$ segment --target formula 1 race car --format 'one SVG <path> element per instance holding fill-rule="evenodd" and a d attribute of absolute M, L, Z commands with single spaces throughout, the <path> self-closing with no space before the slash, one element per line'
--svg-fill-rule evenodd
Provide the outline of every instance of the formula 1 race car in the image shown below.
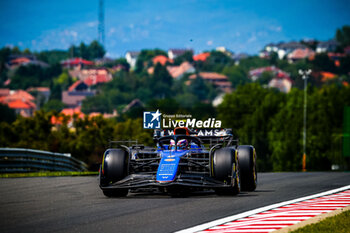
<path fill-rule="evenodd" d="M 156 149 L 137 144 L 128 146 L 124 145 L 133 141 L 115 142 L 111 142 L 112 144 L 116 143 L 115 148 L 110 148 L 105 151 L 99 173 L 100 187 L 105 195 L 109 197 L 114 196 L 126 196 L 130 190 L 150 188 L 150 190 L 157 190 L 174 195 L 183 193 L 187 193 L 192 190 L 199 190 L 213 189 L 218 195 L 235 195 L 239 193 L 241 189 L 247 191 L 255 191 L 257 184 L 256 155 L 254 147 L 250 145 L 238 145 L 238 139 L 233 139 L 232 129 L 211 129 L 207 130 L 201 129 L 195 130 L 191 130 L 187 128 L 179 127 L 172 130 L 154 130 L 154 140 L 157 144 Z"/>

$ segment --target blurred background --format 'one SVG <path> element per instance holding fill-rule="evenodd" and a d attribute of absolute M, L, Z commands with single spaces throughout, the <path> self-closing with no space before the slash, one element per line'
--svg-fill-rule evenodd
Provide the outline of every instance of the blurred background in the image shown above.
<path fill-rule="evenodd" d="M 0 124 L 0 147 L 36 149 L 52 152 L 68 153 L 87 164 L 90 170 L 96 169 L 110 140 L 135 139 L 147 145 L 153 145 L 152 130 L 143 129 L 142 117 L 143 111 L 159 110 L 164 114 L 190 114 L 195 118 L 205 120 L 211 116 L 222 121 L 224 127 L 232 128 L 242 144 L 253 144 L 257 150 L 259 171 L 300 171 L 304 168 L 309 171 L 322 170 L 349 170 L 350 156 L 350 4 L 346 1 L 295 1 L 284 3 L 277 1 L 201 1 L 197 0 L 181 1 L 119 1 L 101 0 L 79 1 L 29 1 L 16 0 L 0 2 Z M 8 157 L 0 155 L 0 171 L 8 171 Z"/>

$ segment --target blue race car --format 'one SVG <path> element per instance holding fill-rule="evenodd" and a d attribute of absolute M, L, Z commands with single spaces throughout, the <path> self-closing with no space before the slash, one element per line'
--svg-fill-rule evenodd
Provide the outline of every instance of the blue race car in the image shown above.
<path fill-rule="evenodd" d="M 119 141 L 116 148 L 110 148 L 105 151 L 99 173 L 100 187 L 105 195 L 109 197 L 114 196 L 126 196 L 130 190 L 144 189 L 149 188 L 172 194 L 180 194 L 195 190 L 213 189 L 218 195 L 235 195 L 239 193 L 241 189 L 248 191 L 255 191 L 257 183 L 256 154 L 254 147 L 249 145 L 238 146 L 238 140 L 233 138 L 232 130 L 228 129 L 216 130 L 192 130 L 182 127 L 177 127 L 174 131 L 160 130 L 155 130 L 154 139 L 157 145 L 156 148 L 148 148 L 142 145 L 130 145 L 132 146 L 121 145 Z"/>

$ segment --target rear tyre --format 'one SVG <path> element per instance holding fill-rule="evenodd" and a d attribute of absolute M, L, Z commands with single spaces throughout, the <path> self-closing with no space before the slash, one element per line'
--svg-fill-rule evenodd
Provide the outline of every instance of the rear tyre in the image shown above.
<path fill-rule="evenodd" d="M 243 191 L 253 191 L 256 189 L 257 185 L 257 179 L 256 158 L 256 153 L 254 147 L 249 145 L 243 145 L 238 147 L 238 159 L 240 168 L 241 176 L 241 187 Z"/>
<path fill-rule="evenodd" d="M 215 179 L 223 181 L 231 186 L 230 187 L 216 188 L 215 190 L 218 195 L 237 195 L 240 191 L 240 175 L 238 162 L 236 160 L 235 149 L 231 148 L 223 148 L 215 151 L 212 158 L 212 175 Z"/>
<path fill-rule="evenodd" d="M 120 149 L 108 149 L 104 154 L 102 165 L 100 171 L 100 187 L 102 188 L 107 186 L 112 183 L 116 182 L 126 177 L 128 173 L 128 155 L 124 150 Z M 104 189 L 103 192 L 105 196 L 109 197 L 113 197 L 113 196 L 117 197 L 126 196 L 128 193 L 128 189 Z"/>

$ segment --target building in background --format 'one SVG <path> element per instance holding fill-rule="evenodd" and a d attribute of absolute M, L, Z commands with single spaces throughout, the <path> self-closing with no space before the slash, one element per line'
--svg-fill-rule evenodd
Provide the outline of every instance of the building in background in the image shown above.
<path fill-rule="evenodd" d="M 167 66 L 167 69 L 170 75 L 175 79 L 181 79 L 185 74 L 194 73 L 195 71 L 195 69 L 189 62 L 185 61 L 187 62 L 183 62 L 181 65 L 177 66 Z"/>
<path fill-rule="evenodd" d="M 132 70 L 133 69 L 134 69 L 136 65 L 137 59 L 140 53 L 139 51 L 128 51 L 125 56 L 125 58 L 129 64 Z"/>
<path fill-rule="evenodd" d="M 91 61 L 86 60 L 81 58 L 70 58 L 72 59 L 68 59 L 61 62 L 62 67 L 71 69 L 72 68 L 76 68 L 83 69 L 81 68 L 86 67 L 93 66 L 95 63 Z"/>
<path fill-rule="evenodd" d="M 193 55 L 193 50 L 191 49 L 169 49 L 168 52 L 168 57 L 171 59 L 175 59 L 175 58 L 184 54 L 187 52 L 191 52 Z"/>
<path fill-rule="evenodd" d="M 8 107 L 15 110 L 16 114 L 18 114 L 24 117 L 28 117 L 33 116 L 34 111 L 37 109 L 34 96 L 23 90 L 18 90 L 14 91 L 7 89 L 1 89 L 0 103 L 7 105 L 8 105 Z"/>
<path fill-rule="evenodd" d="M 330 40 L 328 41 L 323 41 L 319 42 L 316 48 L 316 53 L 322 53 L 331 52 L 335 52 L 337 48 L 339 45 L 340 44 L 336 41 L 334 40 Z"/>
<path fill-rule="evenodd" d="M 62 102 L 69 108 L 74 108 L 81 107 L 82 101 L 88 97 L 93 96 L 95 95 L 95 91 L 89 89 L 89 86 L 84 82 L 80 80 L 78 80 L 69 87 L 67 91 L 63 91 L 62 94 Z"/>
<path fill-rule="evenodd" d="M 222 92 L 229 93 L 232 91 L 232 87 L 231 83 L 228 79 L 227 76 L 217 73 L 213 72 L 200 72 L 198 75 L 196 74 L 189 76 L 189 80 L 190 82 L 199 77 L 208 82 L 212 84 L 221 90 Z"/>

